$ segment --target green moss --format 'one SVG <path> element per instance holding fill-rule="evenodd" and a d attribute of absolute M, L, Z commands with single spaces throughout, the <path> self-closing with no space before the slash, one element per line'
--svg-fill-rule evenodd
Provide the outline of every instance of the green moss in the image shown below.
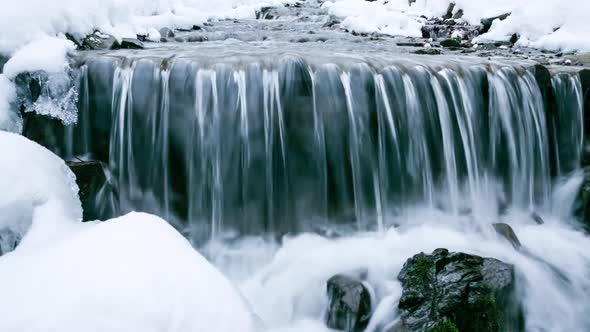
<path fill-rule="evenodd" d="M 408 275 L 410 278 L 409 282 L 418 282 L 420 285 L 410 285 L 415 286 L 424 285 L 424 282 L 431 280 L 431 270 L 433 266 L 433 258 L 426 256 L 418 256 L 414 258 L 413 265 L 411 271 L 409 271 Z"/>
<path fill-rule="evenodd" d="M 459 332 L 459 330 L 456 325 L 452 322 L 448 320 L 446 320 L 436 324 L 434 327 L 430 328 L 427 332 Z"/>

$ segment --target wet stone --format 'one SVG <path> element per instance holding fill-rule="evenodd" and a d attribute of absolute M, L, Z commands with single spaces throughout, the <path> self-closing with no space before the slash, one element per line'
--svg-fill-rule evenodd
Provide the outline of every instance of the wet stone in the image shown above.
<path fill-rule="evenodd" d="M 407 260 L 398 276 L 403 288 L 402 295 L 398 306 L 400 314 L 400 322 L 388 332 L 476 331 L 481 332 L 524 331 L 521 308 L 516 303 L 514 289 L 515 283 L 513 266 L 492 258 L 488 258 L 457 252 L 450 252 L 446 249 L 437 249 L 431 255 L 420 253 Z"/>
<path fill-rule="evenodd" d="M 370 293 L 360 279 L 345 275 L 339 274 L 329 279 L 327 283 L 327 290 L 329 301 L 328 309 L 326 317 L 326 323 L 329 328 L 350 332 L 362 332 L 367 325 L 371 316 L 371 302 Z"/>

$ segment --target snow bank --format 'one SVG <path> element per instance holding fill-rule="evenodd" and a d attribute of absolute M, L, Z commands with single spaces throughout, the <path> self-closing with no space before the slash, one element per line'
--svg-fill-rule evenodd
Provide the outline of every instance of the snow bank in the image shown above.
<path fill-rule="evenodd" d="M 240 295 L 228 280 L 191 247 L 189 243 L 163 219 L 147 214 L 135 213 L 101 223 L 81 223 L 81 208 L 73 175 L 64 162 L 47 150 L 21 136 L 0 131 L 0 186 L 11 190 L 0 190 L 0 227 L 10 227 L 22 230 L 25 235 L 21 243 L 15 250 L 0 257 L 0 331 L 7 332 L 35 331 L 92 332 L 114 331 L 171 332 L 177 331 L 214 332 L 255 331 L 258 322 Z"/>
<path fill-rule="evenodd" d="M 16 90 L 14 85 L 4 74 L 0 74 L 0 131 L 20 132 L 22 129 L 22 122 L 19 115 L 14 112 L 13 104 L 16 99 Z"/>
<path fill-rule="evenodd" d="M 415 37 L 421 35 L 420 28 L 425 20 L 419 16 L 438 17 L 445 15 L 451 2 L 455 3 L 455 12 L 461 9 L 465 12 L 462 19 L 472 24 L 479 24 L 481 19 L 493 17 L 507 13 L 513 14 L 505 21 L 495 21 L 489 33 L 480 36 L 477 41 L 496 40 L 508 40 L 512 34 L 516 33 L 520 35 L 519 45 L 556 50 L 590 52 L 590 25 L 587 21 L 590 16 L 590 2 L 585 0 L 574 0 L 566 2 L 559 0 L 528 1 L 524 0 L 417 0 L 410 5 L 407 0 L 396 0 L 367 2 L 363 0 L 335 0 L 326 2 L 323 6 L 333 15 L 344 17 L 343 27 L 360 32 L 378 32 L 386 34 Z"/>
<path fill-rule="evenodd" d="M 78 198 L 78 189 L 74 176 L 65 163 L 48 150 L 41 146 L 19 135 L 0 131 L 0 188 L 4 188 L 0 193 L 0 230 L 8 229 L 22 236 L 31 227 L 29 234 L 21 244 L 23 251 L 29 244 L 27 240 L 31 239 L 30 246 L 38 246 L 61 236 L 62 231 L 82 219 L 82 211 L 80 202 Z"/>
<path fill-rule="evenodd" d="M 0 15 L 0 54 L 11 54 L 16 50 L 27 44 L 45 36 L 50 36 L 54 37 L 61 33 L 69 32 L 87 35 L 97 28 L 104 33 L 111 34 L 119 38 L 126 37 L 134 37 L 138 34 L 147 34 L 150 28 L 158 29 L 165 26 L 172 28 L 177 27 L 190 27 L 211 18 L 240 17 L 254 16 L 255 10 L 261 6 L 279 4 L 281 0 L 200 0 L 69 0 L 49 1 L 43 0 L 21 0 L 4 3 Z"/>
<path fill-rule="evenodd" d="M 69 40 L 53 37 L 43 37 L 17 50 L 4 66 L 3 73 L 6 77 L 12 80 L 20 73 L 27 72 L 44 71 L 49 74 L 61 73 L 68 68 L 66 58 L 69 52 L 75 50 L 75 45 Z"/>
<path fill-rule="evenodd" d="M 14 88 L 5 78 L 12 80 L 21 72 L 44 71 L 48 73 L 63 72 L 67 66 L 65 59 L 68 52 L 74 48 L 73 44 L 66 40 L 64 33 L 85 36 L 97 29 L 120 39 L 126 37 L 135 38 L 138 34 L 147 35 L 149 40 L 160 41 L 158 30 L 163 27 L 178 28 L 188 28 L 212 18 L 227 18 L 254 17 L 256 9 L 265 6 L 291 2 L 295 0 L 216 0 L 213 6 L 210 0 L 61 0 L 57 1 L 35 0 L 20 0 L 3 4 L 0 13 L 0 55 L 12 57 L 3 69 L 4 77 L 0 78 L 0 130 L 20 131 L 20 118 L 15 107 L 10 107 L 14 101 Z M 55 117 L 67 124 L 74 123 L 77 119 L 71 111 L 71 105 L 58 105 L 54 98 L 39 103 L 34 111 Z M 64 112 L 59 111 L 64 108 L 68 109 Z M 70 98 L 64 98 L 69 102 Z"/>

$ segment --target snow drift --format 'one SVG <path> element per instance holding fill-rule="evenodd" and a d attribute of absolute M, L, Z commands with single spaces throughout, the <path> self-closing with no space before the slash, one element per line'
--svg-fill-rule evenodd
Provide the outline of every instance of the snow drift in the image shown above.
<path fill-rule="evenodd" d="M 416 0 L 410 4 L 408 0 L 380 0 L 372 2 L 361 0 L 335 0 L 326 2 L 323 6 L 333 15 L 346 17 L 342 24 L 347 28 L 359 32 L 378 32 L 391 35 L 400 35 L 413 37 L 421 35 L 420 29 L 424 22 L 421 16 L 432 17 L 440 17 L 446 14 L 450 3 L 455 3 L 454 13 L 461 9 L 464 13 L 462 19 L 473 25 L 479 24 L 481 19 L 493 17 L 511 12 L 510 17 L 502 21 L 496 20 L 488 33 L 479 37 L 478 41 L 497 40 L 509 40 L 512 34 L 517 33 L 520 37 L 518 45 L 523 46 L 571 52 L 590 52 L 590 25 L 587 21 L 590 16 L 590 2 L 583 0 L 576 0 L 565 2 L 558 0 L 531 1 L 527 0 L 498 0 L 494 1 L 482 0 Z"/>
<path fill-rule="evenodd" d="M 0 313 L 0 330 L 5 332 L 36 331 L 204 331 L 210 332 L 254 331 L 258 323 L 243 299 L 228 280 L 191 247 L 189 243 L 164 220 L 148 214 L 134 213 L 101 223 L 81 223 L 81 209 L 74 177 L 63 161 L 44 148 L 18 135 L 0 132 L 0 153 L 3 159 L 0 169 L 0 186 L 11 189 L 0 192 L 0 225 L 2 229 L 10 228 L 24 235 L 22 242 L 15 250 L 0 257 Z"/>

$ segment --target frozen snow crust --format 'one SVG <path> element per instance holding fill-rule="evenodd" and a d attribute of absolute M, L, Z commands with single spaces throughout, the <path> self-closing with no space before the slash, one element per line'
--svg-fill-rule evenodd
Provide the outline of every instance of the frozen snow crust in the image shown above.
<path fill-rule="evenodd" d="M 0 187 L 10 189 L 0 191 L 0 227 L 18 230 L 25 234 L 22 242 L 15 250 L 0 257 L 0 313 L 0 332 L 41 331 L 143 331 L 200 331 L 207 332 L 254 331 L 257 321 L 240 295 L 229 281 L 192 248 L 190 244 L 164 220 L 148 214 L 134 213 L 101 223 L 81 223 L 81 209 L 74 177 L 63 161 L 41 146 L 21 136 L 0 131 Z"/>

